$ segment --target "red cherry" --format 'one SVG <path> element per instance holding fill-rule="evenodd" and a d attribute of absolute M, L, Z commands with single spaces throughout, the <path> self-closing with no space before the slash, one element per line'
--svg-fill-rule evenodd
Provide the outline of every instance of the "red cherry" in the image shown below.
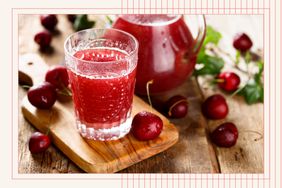
<path fill-rule="evenodd" d="M 35 154 L 43 152 L 47 150 L 51 143 L 49 137 L 46 135 L 39 132 L 34 132 L 31 136 L 29 140 L 29 149 L 31 153 Z"/>
<path fill-rule="evenodd" d="M 66 67 L 58 65 L 53 67 L 48 70 L 45 76 L 45 81 L 49 82 L 50 83 L 57 89 L 61 90 L 68 87 L 69 83 L 69 80 L 67 71 Z"/>
<path fill-rule="evenodd" d="M 41 49 L 45 49 L 49 47 L 52 40 L 52 38 L 51 34 L 47 31 L 44 31 L 37 33 L 34 38 L 34 41 L 39 45 Z"/>
<path fill-rule="evenodd" d="M 188 102 L 186 97 L 179 95 L 177 95 L 172 97 L 165 103 L 166 113 L 169 116 L 167 117 L 176 118 L 181 118 L 185 117 L 188 111 Z"/>
<path fill-rule="evenodd" d="M 225 99 L 222 95 L 219 94 L 215 94 L 207 98 L 203 104 L 202 105 L 202 111 L 205 117 L 216 120 L 217 119 L 222 119 L 226 117 L 228 113 L 228 106 Z"/>
<path fill-rule="evenodd" d="M 27 94 L 29 102 L 34 106 L 41 109 L 47 109 L 51 108 L 54 104 L 56 100 L 56 94 L 55 87 L 51 84 L 47 82 L 44 82 L 39 85 L 31 87 L 28 92 Z"/>
<path fill-rule="evenodd" d="M 72 23 L 74 23 L 77 16 L 72 14 L 68 14 L 67 16 L 68 20 Z"/>
<path fill-rule="evenodd" d="M 246 52 L 247 51 L 251 48 L 253 44 L 251 40 L 247 34 L 243 33 L 239 33 L 234 37 L 233 44 L 234 48 L 242 52 Z"/>
<path fill-rule="evenodd" d="M 51 14 L 49 15 L 41 15 L 40 18 L 41 23 L 43 27 L 50 31 L 53 31 L 55 28 L 58 22 L 58 20 L 56 16 L 56 15 Z"/>
<path fill-rule="evenodd" d="M 224 81 L 222 82 L 218 82 L 218 86 L 225 91 L 230 92 L 236 91 L 238 88 L 240 84 L 240 77 L 236 74 L 232 72 L 222 72 L 224 73 L 220 73 L 217 77 L 217 79 Z"/>
<path fill-rule="evenodd" d="M 160 134 L 162 130 L 163 126 L 163 123 L 161 119 L 156 115 L 149 112 L 143 111 L 144 112 L 140 112 L 134 116 L 132 123 L 132 127 L 131 131 L 135 138 L 142 141 L 151 140 L 157 138 Z"/>
<path fill-rule="evenodd" d="M 211 134 L 211 138 L 212 142 L 216 144 L 217 146 L 222 147 L 230 147 L 235 145 L 238 137 L 238 132 L 237 128 L 233 123 L 229 122 L 222 124 L 214 130 Z"/>

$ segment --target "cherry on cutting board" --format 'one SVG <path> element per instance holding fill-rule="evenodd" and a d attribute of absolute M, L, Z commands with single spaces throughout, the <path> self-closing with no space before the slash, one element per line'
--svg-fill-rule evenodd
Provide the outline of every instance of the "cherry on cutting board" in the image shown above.
<path fill-rule="evenodd" d="M 165 103 L 165 107 L 166 115 L 171 118 L 181 118 L 185 117 L 188 111 L 188 102 L 186 97 L 179 95 L 177 95 L 172 97 Z"/>
<path fill-rule="evenodd" d="M 202 105 L 202 111 L 204 116 L 210 119 L 216 120 L 217 119 L 222 119 L 226 117 L 229 111 L 228 106 L 225 99 L 222 95 L 218 94 L 216 94 L 207 98 Z"/>
<path fill-rule="evenodd" d="M 61 90 L 67 88 L 69 84 L 69 80 L 67 71 L 66 67 L 58 65 L 49 69 L 46 73 L 45 77 L 45 81 L 49 82 L 50 83 L 57 89 Z"/>
<path fill-rule="evenodd" d="M 48 48 L 49 46 L 50 48 L 50 44 L 52 40 L 52 34 L 51 36 L 50 32 L 46 31 L 42 31 L 38 33 L 34 36 L 34 41 L 41 47 L 39 48 L 43 50 Z"/>
<path fill-rule="evenodd" d="M 211 134 L 211 138 L 212 142 L 216 144 L 217 146 L 222 147 L 231 147 L 235 145 L 237 141 L 238 137 L 238 130 L 236 126 L 232 123 L 231 122 L 227 122 L 222 124 L 214 130 Z"/>
<path fill-rule="evenodd" d="M 43 27 L 50 31 L 54 31 L 55 28 L 58 22 L 57 16 L 53 14 L 48 14 L 46 15 L 41 15 L 40 18 L 41 23 Z"/>
<path fill-rule="evenodd" d="M 222 72 L 224 73 L 220 73 L 217 77 L 217 80 L 219 80 L 218 85 L 220 88 L 227 92 L 232 92 L 237 90 L 240 84 L 240 78 L 236 73 L 230 72 Z"/>
<path fill-rule="evenodd" d="M 34 132 L 31 136 L 29 140 L 29 149 L 31 153 L 35 154 L 43 152 L 47 150 L 51 143 L 50 138 L 46 135 L 40 132 Z"/>
<path fill-rule="evenodd" d="M 234 48 L 242 52 L 246 52 L 247 51 L 251 48 L 253 44 L 252 41 L 248 35 L 244 33 L 239 33 L 234 37 L 233 44 Z"/>
<path fill-rule="evenodd" d="M 34 106 L 41 109 L 47 109 L 51 108 L 54 104 L 56 100 L 56 94 L 55 87 L 51 84 L 47 82 L 44 82 L 36 86 L 31 87 L 29 90 L 27 94 L 29 102 Z"/>
<path fill-rule="evenodd" d="M 144 141 L 151 140 L 157 138 L 160 134 L 162 130 L 163 126 L 163 123 L 161 119 L 156 115 L 152 113 L 146 111 L 142 111 L 135 115 L 132 122 L 132 126 L 131 131 L 135 138 L 139 140 Z"/>

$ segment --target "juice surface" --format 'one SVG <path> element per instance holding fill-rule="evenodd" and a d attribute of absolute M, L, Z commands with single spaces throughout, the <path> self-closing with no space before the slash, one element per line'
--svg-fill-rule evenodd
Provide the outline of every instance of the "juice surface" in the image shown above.
<path fill-rule="evenodd" d="M 128 114 L 130 114 L 133 97 L 136 67 L 130 72 L 127 72 L 127 62 L 120 63 L 114 62 L 123 59 L 128 55 L 124 52 L 113 49 L 101 48 L 96 49 L 88 49 L 77 51 L 74 55 L 77 59 L 89 61 L 85 63 L 78 63 L 76 72 L 69 70 L 69 75 L 71 86 L 73 93 L 73 97 L 75 112 L 78 117 L 80 122 L 84 124 L 88 127 L 94 127 L 95 129 L 106 128 L 117 126 L 128 118 Z M 87 70 L 85 69 L 91 67 L 87 63 L 93 64 L 93 69 Z M 112 64 L 113 65 L 106 68 L 100 65 L 108 65 Z M 82 72 L 88 72 L 86 75 Z"/>
<path fill-rule="evenodd" d="M 146 85 L 149 80 L 154 80 L 154 84 L 150 85 L 150 90 L 151 94 L 160 93 L 175 88 L 186 80 L 189 75 L 193 72 L 196 60 L 196 54 L 193 53 L 193 48 L 195 44 L 195 41 L 189 29 L 184 21 L 180 16 L 158 15 L 121 15 L 114 24 L 113 27 L 130 33 L 137 38 L 139 42 L 138 65 L 136 87 L 136 93 L 142 94 L 146 94 Z"/>

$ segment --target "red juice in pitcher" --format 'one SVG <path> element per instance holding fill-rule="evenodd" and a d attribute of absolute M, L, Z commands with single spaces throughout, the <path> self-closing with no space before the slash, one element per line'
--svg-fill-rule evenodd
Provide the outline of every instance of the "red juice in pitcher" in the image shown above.
<path fill-rule="evenodd" d="M 150 93 L 154 94 L 163 92 L 175 88 L 185 81 L 189 75 L 193 72 L 196 61 L 196 53 L 193 49 L 195 45 L 195 40 L 192 35 L 183 18 L 179 15 L 121 15 L 113 25 L 113 27 L 127 32 L 136 37 L 139 42 L 138 62 L 136 88 L 136 93 L 141 94 L 146 94 L 146 85 L 148 81 L 153 80 L 153 84 L 150 87 Z"/>

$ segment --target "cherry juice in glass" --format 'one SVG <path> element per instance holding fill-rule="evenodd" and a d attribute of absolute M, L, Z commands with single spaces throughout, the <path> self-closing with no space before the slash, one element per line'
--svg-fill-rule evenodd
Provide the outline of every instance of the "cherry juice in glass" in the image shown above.
<path fill-rule="evenodd" d="M 76 118 L 77 127 L 82 136 L 89 139 L 102 140 L 114 140 L 122 137 L 129 132 L 131 125 L 131 117 L 130 119 L 134 91 L 136 71 L 138 43 L 134 37 L 125 32 L 113 29 L 92 29 L 78 32 L 70 36 L 65 43 L 66 61 L 71 87 L 73 94 L 73 100 Z"/>

